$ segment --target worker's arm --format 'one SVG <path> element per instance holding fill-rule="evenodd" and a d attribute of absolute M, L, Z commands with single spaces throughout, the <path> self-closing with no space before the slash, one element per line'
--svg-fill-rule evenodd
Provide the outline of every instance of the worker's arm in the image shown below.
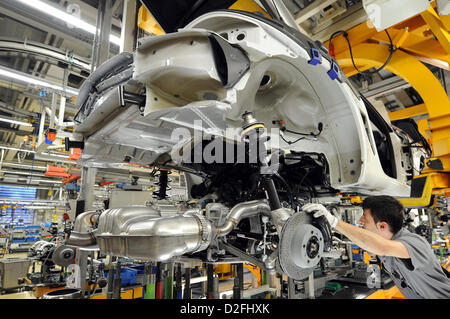
<path fill-rule="evenodd" d="M 336 230 L 351 240 L 354 244 L 367 251 L 380 256 L 391 256 L 404 259 L 411 258 L 406 247 L 404 244 L 398 241 L 386 239 L 379 235 L 373 232 L 367 230 L 344 222 L 339 219 L 335 227 Z"/>

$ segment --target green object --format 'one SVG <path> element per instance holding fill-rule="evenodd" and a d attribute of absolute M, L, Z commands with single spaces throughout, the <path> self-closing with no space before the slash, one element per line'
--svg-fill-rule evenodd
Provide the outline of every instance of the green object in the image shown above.
<path fill-rule="evenodd" d="M 332 283 L 326 283 L 328 284 L 324 287 L 327 289 L 331 290 L 336 291 L 342 288 L 341 284 L 340 283 L 336 283 L 330 282 Z"/>
<path fill-rule="evenodd" d="M 145 290 L 144 299 L 155 299 L 155 287 L 156 287 L 154 283 L 150 284 L 148 284 L 145 286 Z"/>
<path fill-rule="evenodd" d="M 165 289 L 165 299 L 173 299 L 173 277 L 166 277 L 165 284 L 166 284 Z"/>
<path fill-rule="evenodd" d="M 263 285 L 267 284 L 267 276 L 266 271 L 262 271 L 261 285 Z"/>

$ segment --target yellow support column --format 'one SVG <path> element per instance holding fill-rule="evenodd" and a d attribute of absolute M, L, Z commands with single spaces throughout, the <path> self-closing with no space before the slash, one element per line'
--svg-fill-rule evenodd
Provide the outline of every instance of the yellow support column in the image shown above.
<path fill-rule="evenodd" d="M 427 107 L 423 104 L 414 106 L 410 107 L 396 111 L 391 112 L 388 114 L 390 121 L 395 121 L 395 120 L 411 118 L 415 116 L 423 115 L 428 113 Z"/>
<path fill-rule="evenodd" d="M 434 9 L 430 8 L 421 14 L 422 17 L 431 29 L 431 30 L 438 40 L 447 53 L 450 54 L 450 35 L 446 27 L 439 17 Z"/>
<path fill-rule="evenodd" d="M 403 51 L 397 50 L 393 55 L 390 63 L 384 68 L 402 78 L 413 86 L 423 99 L 427 108 L 427 112 L 432 118 L 450 115 L 450 102 L 446 93 L 440 82 L 428 68 L 415 58 Z M 381 67 L 384 63 L 389 55 L 388 47 L 383 45 L 363 43 L 358 45 L 353 48 L 354 61 L 357 66 Z M 339 65 L 343 69 L 352 67 L 352 61 L 348 50 L 337 55 L 336 59 Z"/>
<path fill-rule="evenodd" d="M 440 158 L 444 169 L 439 172 L 450 172 L 450 101 L 444 89 L 439 81 L 429 69 L 414 57 L 398 49 L 393 55 L 390 62 L 385 69 L 399 76 L 411 84 L 420 95 L 425 103 L 426 111 L 429 115 L 427 130 L 432 134 L 432 141 L 433 157 Z M 354 63 L 358 66 L 380 67 L 386 60 L 389 54 L 388 48 L 381 45 L 364 43 L 358 45 L 353 48 Z M 336 59 L 341 68 L 347 70 L 353 66 L 349 51 L 345 51 L 337 55 Z"/>

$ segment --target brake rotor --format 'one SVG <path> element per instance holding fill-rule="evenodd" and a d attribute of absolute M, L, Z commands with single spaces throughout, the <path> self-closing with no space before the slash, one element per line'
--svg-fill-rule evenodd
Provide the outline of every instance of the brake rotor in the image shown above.
<path fill-rule="evenodd" d="M 75 249 L 64 245 L 59 245 L 61 246 L 56 247 L 52 255 L 52 259 L 54 263 L 60 266 L 65 267 L 69 266 L 70 264 L 74 264 L 75 254 Z"/>
<path fill-rule="evenodd" d="M 302 280 L 307 278 L 313 271 L 315 267 L 319 262 L 324 248 L 324 243 L 323 236 L 320 230 L 311 224 L 313 218 L 307 213 L 301 212 L 295 214 L 289 218 L 282 228 L 281 234 L 279 254 L 279 260 L 280 266 L 284 273 L 289 277 L 296 280 Z"/>

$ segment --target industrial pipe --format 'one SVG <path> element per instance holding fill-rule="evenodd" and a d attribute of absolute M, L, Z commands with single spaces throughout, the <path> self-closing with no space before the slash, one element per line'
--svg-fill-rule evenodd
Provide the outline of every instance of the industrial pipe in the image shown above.
<path fill-rule="evenodd" d="M 269 205 L 265 201 L 259 200 L 244 202 L 236 205 L 232 208 L 226 218 L 224 225 L 216 227 L 216 236 L 221 237 L 225 236 L 231 232 L 231 231 L 242 219 L 250 217 L 260 213 L 271 217 L 271 210 Z"/>
<path fill-rule="evenodd" d="M 95 237 L 92 232 L 84 233 L 73 231 L 72 231 L 69 238 L 67 239 L 65 243 L 69 246 L 84 247 L 92 246 L 97 244 Z"/>
<path fill-rule="evenodd" d="M 96 245 L 97 243 L 96 239 L 92 230 L 100 213 L 96 211 L 89 211 L 81 214 L 77 216 L 75 221 L 74 228 L 69 237 L 66 241 L 66 245 L 81 247 Z"/>

